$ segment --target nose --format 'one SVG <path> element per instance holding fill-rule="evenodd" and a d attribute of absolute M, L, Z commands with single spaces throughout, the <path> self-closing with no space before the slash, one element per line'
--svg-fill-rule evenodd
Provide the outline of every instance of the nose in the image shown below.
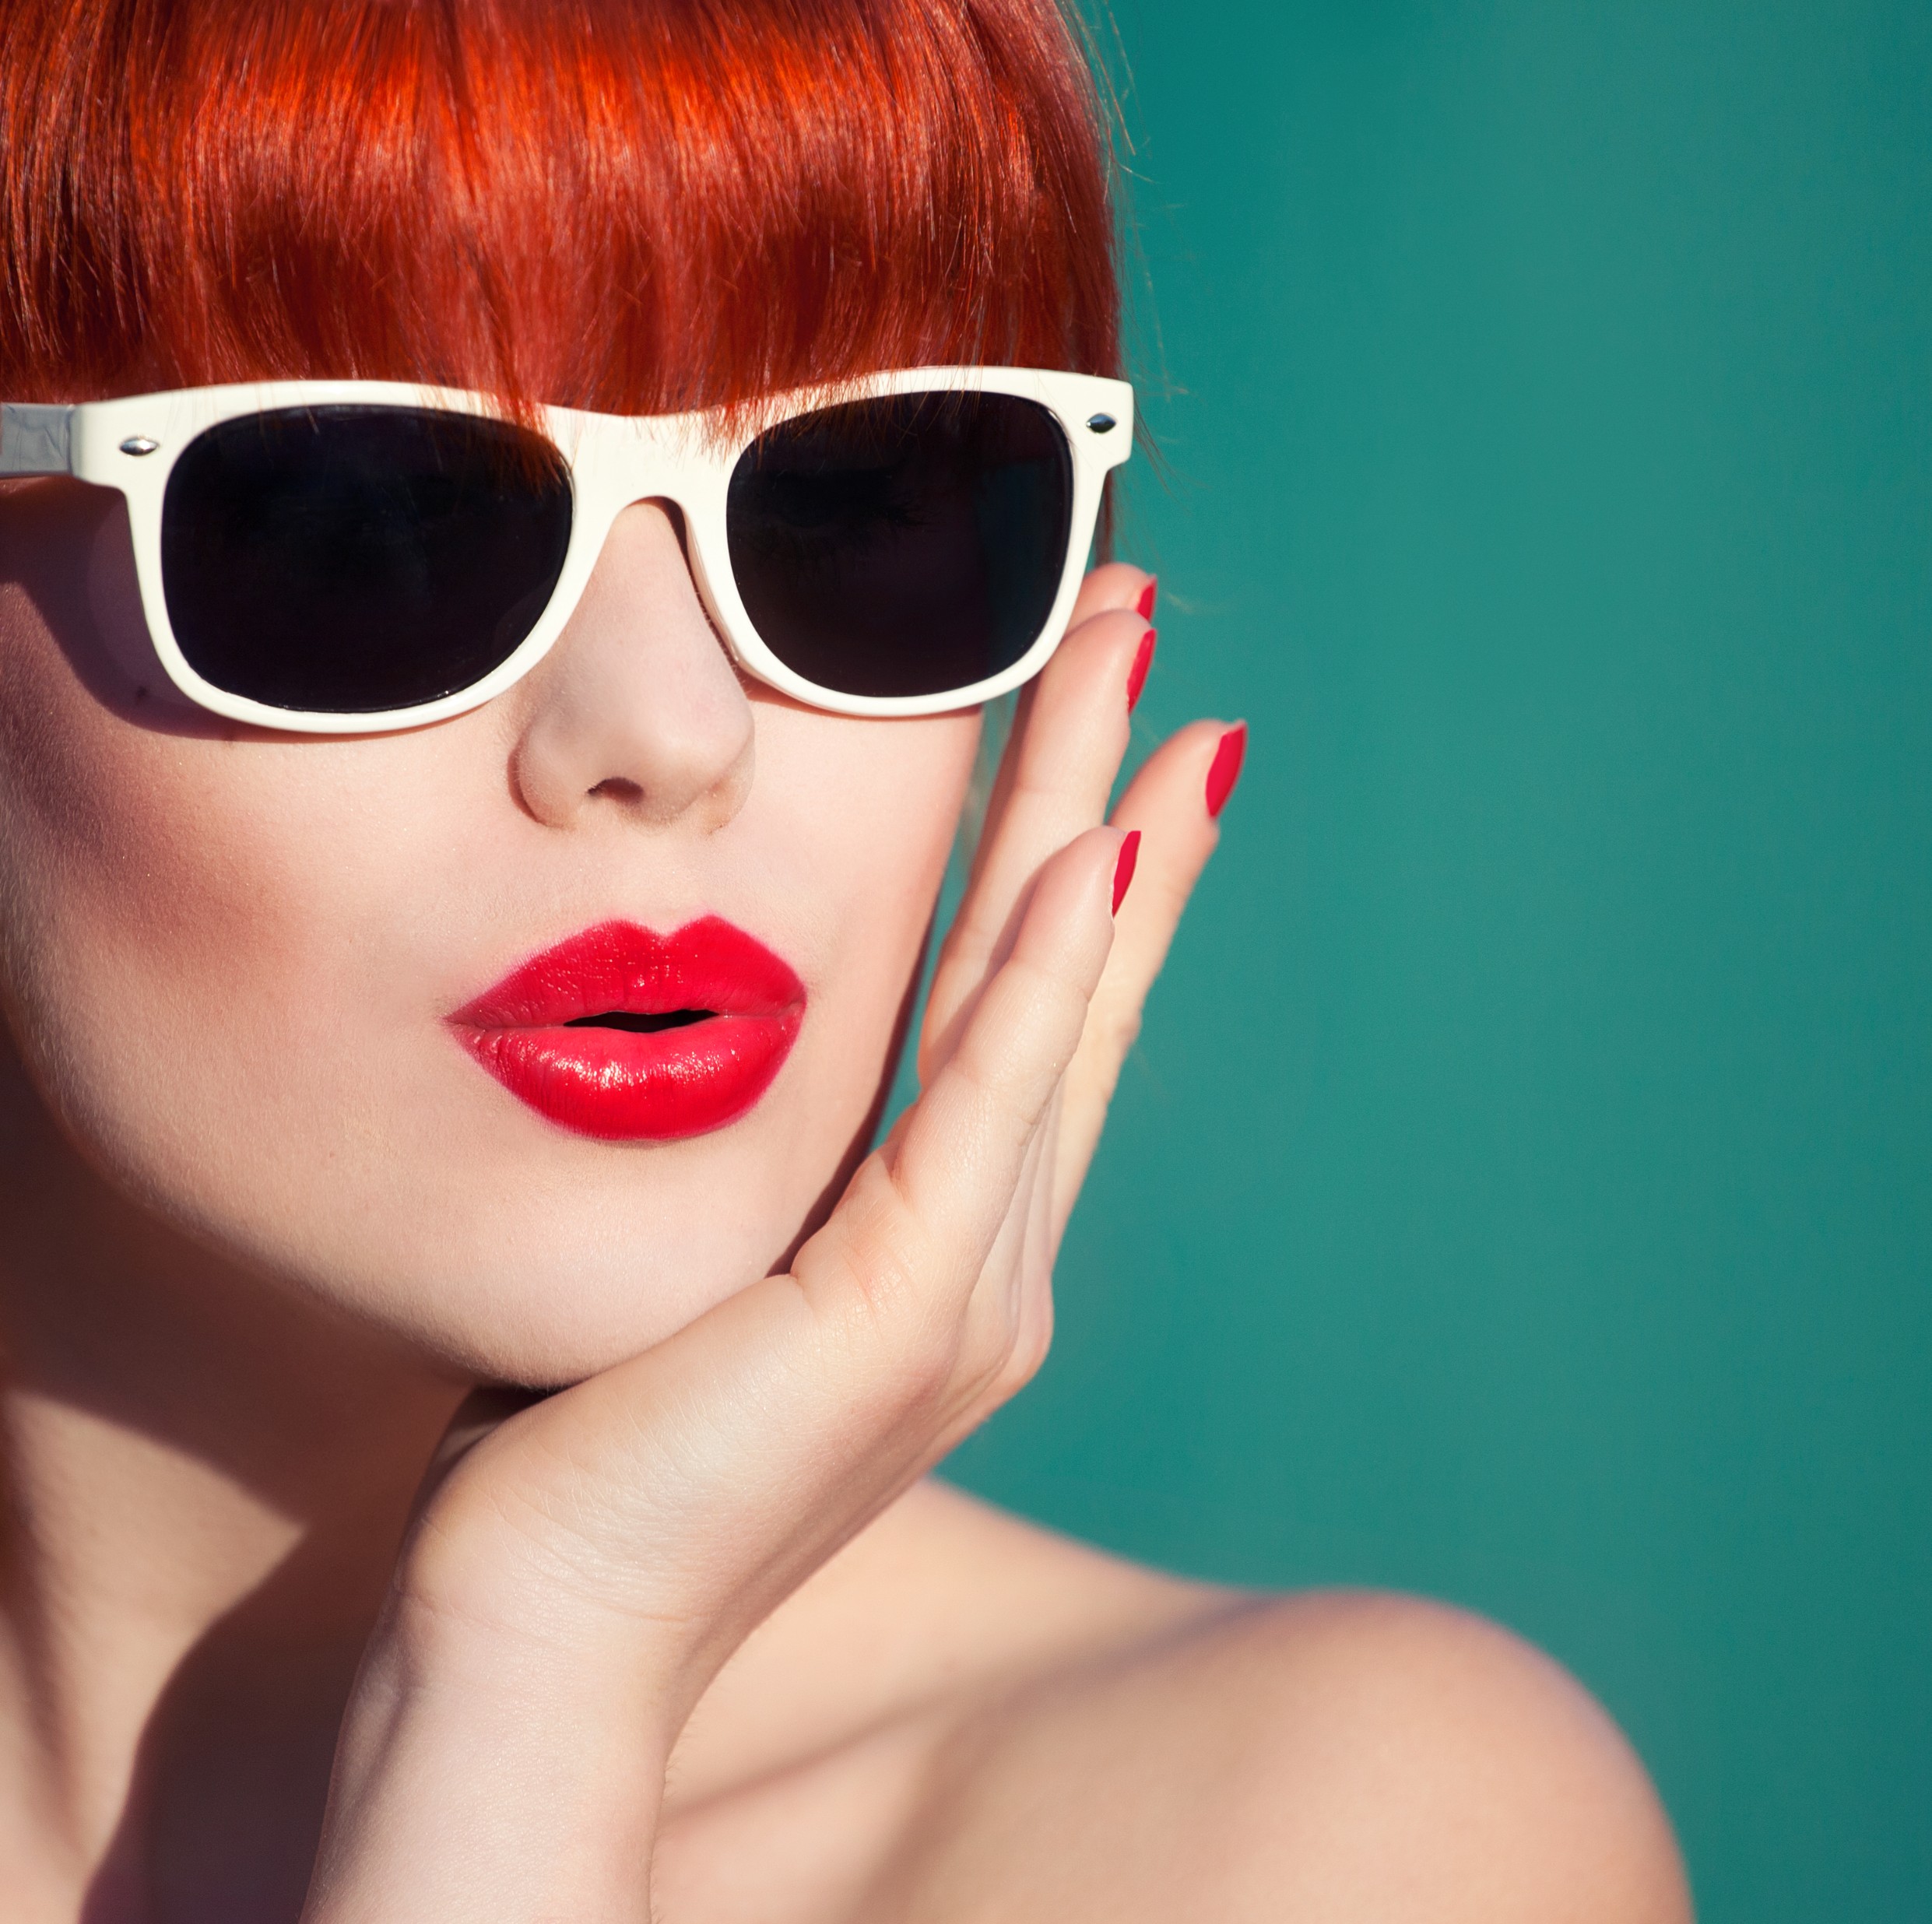
<path fill-rule="evenodd" d="M 511 764 L 515 789 L 532 816 L 551 827 L 572 827 L 592 812 L 611 810 L 652 825 L 688 821 L 705 831 L 722 827 L 736 815 L 749 790 L 753 755 L 753 714 L 739 676 L 704 615 L 670 512 L 652 501 L 630 505 L 615 521 L 580 603 L 554 647 L 518 689 L 524 711 Z"/>

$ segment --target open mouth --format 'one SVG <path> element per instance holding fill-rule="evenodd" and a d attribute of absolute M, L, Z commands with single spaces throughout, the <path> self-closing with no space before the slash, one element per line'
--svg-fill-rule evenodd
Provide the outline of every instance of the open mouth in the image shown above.
<path fill-rule="evenodd" d="M 659 1013 L 615 1010 L 576 1018 L 561 1026 L 573 1028 L 604 1028 L 634 1034 L 653 1034 L 690 1026 L 717 1018 L 718 1011 L 699 1009 L 683 1009 Z"/>

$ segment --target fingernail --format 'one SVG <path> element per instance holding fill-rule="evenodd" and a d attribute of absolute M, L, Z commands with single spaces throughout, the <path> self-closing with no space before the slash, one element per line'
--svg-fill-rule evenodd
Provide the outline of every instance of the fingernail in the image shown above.
<path fill-rule="evenodd" d="M 1157 630 L 1150 626 L 1143 636 L 1131 666 L 1126 687 L 1127 709 L 1131 713 L 1140 698 L 1154 658 L 1157 641 Z"/>
<path fill-rule="evenodd" d="M 1242 722 L 1222 736 L 1205 781 L 1205 799 L 1207 809 L 1211 819 L 1218 817 L 1236 785 L 1242 768 L 1247 733 L 1246 725 Z"/>
<path fill-rule="evenodd" d="M 1136 602 L 1136 611 L 1142 619 L 1150 620 L 1154 614 L 1157 594 L 1157 578 L 1148 579 Z"/>
<path fill-rule="evenodd" d="M 1140 830 L 1133 830 L 1128 833 L 1119 851 L 1112 887 L 1112 912 L 1116 915 L 1128 892 L 1135 870 L 1141 837 Z"/>

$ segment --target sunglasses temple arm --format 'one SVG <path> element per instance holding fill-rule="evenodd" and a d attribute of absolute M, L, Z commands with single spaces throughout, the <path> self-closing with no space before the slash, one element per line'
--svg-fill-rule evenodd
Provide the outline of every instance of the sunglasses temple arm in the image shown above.
<path fill-rule="evenodd" d="M 68 475 L 72 473 L 72 427 L 76 409 L 65 405 L 0 404 L 0 476 Z"/>

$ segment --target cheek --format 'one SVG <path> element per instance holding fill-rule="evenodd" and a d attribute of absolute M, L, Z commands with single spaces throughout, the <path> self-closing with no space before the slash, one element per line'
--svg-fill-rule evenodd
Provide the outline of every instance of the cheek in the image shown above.
<path fill-rule="evenodd" d="M 328 822 L 302 820 L 313 799 L 286 746 L 242 742 L 234 730 L 172 695 L 151 657 L 132 590 L 123 522 L 90 501 L 48 501 L 37 515 L 40 567 L 23 566 L 16 541 L 0 556 L 0 890 L 4 891 L 5 978 L 17 1001 L 36 1015 L 30 1027 L 76 1069 L 87 1054 L 79 1027 L 111 1053 L 124 1054 L 167 1011 L 196 1002 L 196 984 L 230 995 L 236 982 L 272 984 L 302 947 L 304 890 L 287 886 L 293 876 L 315 877 Z"/>
<path fill-rule="evenodd" d="M 874 722 L 761 704 L 756 782 L 746 826 L 795 875 L 810 876 L 821 894 L 825 934 L 835 946 L 855 912 L 869 928 L 915 921 L 922 928 L 928 903 L 915 899 L 921 880 L 936 887 L 947 862 L 973 768 L 980 723 L 975 712 L 912 721 Z"/>
<path fill-rule="evenodd" d="M 227 1124 L 255 1125 L 295 1043 L 339 1015 L 344 970 L 367 948 L 371 902 L 409 899 L 394 890 L 399 837 L 381 833 L 364 787 L 335 756 L 304 756 L 302 746 L 132 727 L 100 707 L 17 630 L 8 637 L 0 696 L 0 890 L 5 890 L 5 974 L 29 1056 L 47 1094 L 102 1160 L 128 1174 L 165 1146 L 221 1143 Z"/>
<path fill-rule="evenodd" d="M 978 716 L 971 714 L 909 722 L 866 722 L 778 708 L 761 727 L 753 809 L 760 813 L 759 843 L 772 851 L 774 899 L 796 903 L 805 946 L 817 960 L 806 1062 L 823 1087 L 841 1087 L 840 1113 L 851 1112 L 855 1129 L 876 1094 L 885 1052 L 943 880 L 980 739 Z M 802 897 L 787 876 L 811 878 L 810 894 Z"/>
<path fill-rule="evenodd" d="M 181 952 L 212 953 L 219 939 L 207 910 L 222 899 L 222 876 L 234 865 L 224 831 L 232 812 L 209 805 L 205 785 L 184 781 L 182 763 L 220 757 L 220 743 L 181 740 L 119 724 L 86 696 L 51 640 L 10 598 L 0 606 L 0 887 L 5 889 L 8 981 L 16 996 L 33 1012 L 36 1034 L 59 1029 L 63 1010 L 90 1000 L 90 981 L 125 973 L 130 959 L 145 953 L 163 971 Z"/>

